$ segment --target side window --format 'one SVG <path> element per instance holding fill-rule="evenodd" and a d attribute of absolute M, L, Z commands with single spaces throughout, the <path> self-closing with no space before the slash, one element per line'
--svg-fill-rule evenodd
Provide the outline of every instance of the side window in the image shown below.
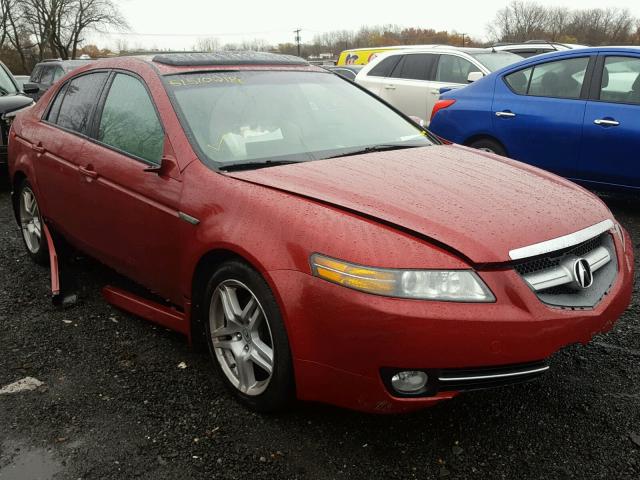
<path fill-rule="evenodd" d="M 391 75 L 391 73 L 401 57 L 400 55 L 394 55 L 384 59 L 370 71 L 366 76 L 387 77 Z"/>
<path fill-rule="evenodd" d="M 436 81 L 449 83 L 464 84 L 468 83 L 468 76 L 470 72 L 479 71 L 479 68 L 467 60 L 457 56 L 444 54 L 440 56 L 436 76 Z"/>
<path fill-rule="evenodd" d="M 394 73 L 394 77 L 416 80 L 431 80 L 432 76 L 431 74 L 433 65 L 437 56 L 430 54 L 406 54 L 398 76 Z"/>
<path fill-rule="evenodd" d="M 54 72 L 53 79 L 54 84 L 55 82 L 64 76 L 64 71 L 61 67 L 57 67 Z"/>
<path fill-rule="evenodd" d="M 51 66 L 44 66 L 43 69 L 39 83 L 44 84 L 42 85 L 48 86 L 52 84 L 53 82 L 54 68 Z"/>
<path fill-rule="evenodd" d="M 541 64 L 535 66 L 531 77 L 528 95 L 559 98 L 576 99 L 580 98 L 581 91 L 589 61 L 588 57 L 574 58 Z"/>
<path fill-rule="evenodd" d="M 108 74 L 105 72 L 98 72 L 80 76 L 75 78 L 69 82 L 57 117 L 55 123 L 61 127 L 78 132 L 78 133 L 87 134 L 95 104 Z"/>
<path fill-rule="evenodd" d="M 523 95 L 527 93 L 529 82 L 533 68 L 529 68 L 527 69 L 518 71 L 505 76 L 504 78 L 506 82 L 513 91 L 518 94 Z"/>
<path fill-rule="evenodd" d="M 61 106 L 63 100 L 68 87 L 70 83 L 65 83 L 59 91 L 56 96 L 51 106 L 47 115 L 47 121 L 53 123 L 57 123 L 58 118 Z"/>
<path fill-rule="evenodd" d="M 640 104 L 640 58 L 636 57 L 607 57 L 605 60 L 600 91 L 600 100 L 608 102 L 636 104 Z"/>
<path fill-rule="evenodd" d="M 151 99 L 145 87 L 138 79 L 126 74 L 117 74 L 110 88 L 103 110 L 99 125 L 98 138 L 100 142 L 136 157 L 156 164 L 160 163 L 164 145 L 164 132 Z"/>
<path fill-rule="evenodd" d="M 39 82 L 42 71 L 42 67 L 43 66 L 39 65 L 35 67 L 31 74 L 30 78 L 30 82 L 37 83 Z"/>

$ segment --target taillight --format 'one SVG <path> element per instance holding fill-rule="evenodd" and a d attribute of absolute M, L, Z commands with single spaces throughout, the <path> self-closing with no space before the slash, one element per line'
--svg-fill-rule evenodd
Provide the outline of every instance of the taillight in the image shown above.
<path fill-rule="evenodd" d="M 446 99 L 444 100 L 440 100 L 434 105 L 431 116 L 431 120 L 433 119 L 437 112 L 441 110 L 449 107 L 457 101 L 453 99 Z"/>

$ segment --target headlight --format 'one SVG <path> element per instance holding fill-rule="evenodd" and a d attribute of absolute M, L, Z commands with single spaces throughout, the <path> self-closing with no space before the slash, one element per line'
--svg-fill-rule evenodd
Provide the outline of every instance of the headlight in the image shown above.
<path fill-rule="evenodd" d="M 403 270 L 374 268 L 357 265 L 334 259 L 315 253 L 311 258 L 311 263 L 313 275 L 336 284 L 364 292 L 391 297 L 417 299 L 462 302 L 494 302 L 495 298 L 489 289 L 475 272 L 471 270 Z"/>

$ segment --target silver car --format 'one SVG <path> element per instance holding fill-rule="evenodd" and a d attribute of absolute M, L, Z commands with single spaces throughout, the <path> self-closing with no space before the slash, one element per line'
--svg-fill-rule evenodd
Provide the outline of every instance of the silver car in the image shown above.
<path fill-rule="evenodd" d="M 407 115 L 420 118 L 427 122 L 443 88 L 457 88 L 479 79 L 493 71 L 522 60 L 520 56 L 507 52 L 498 52 L 491 49 L 434 46 L 421 49 L 394 50 L 379 56 L 361 70 L 356 77 L 356 82 L 377 95 Z"/>

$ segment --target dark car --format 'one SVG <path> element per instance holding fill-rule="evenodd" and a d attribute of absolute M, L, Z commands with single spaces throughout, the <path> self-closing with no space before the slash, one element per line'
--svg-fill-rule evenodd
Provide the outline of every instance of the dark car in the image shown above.
<path fill-rule="evenodd" d="M 28 85 L 33 86 L 33 88 L 37 87 L 37 93 L 27 94 L 36 101 L 59 79 L 68 73 L 75 69 L 88 64 L 92 60 L 68 60 L 55 59 L 51 60 L 46 60 L 40 63 L 36 64 L 31 74 Z"/>
<path fill-rule="evenodd" d="M 15 113 L 33 104 L 33 100 L 23 95 L 20 87 L 10 72 L 2 62 L 0 62 L 0 176 L 5 171 L 7 162 L 7 149 L 9 129 Z"/>
<path fill-rule="evenodd" d="M 363 65 L 343 65 L 341 66 L 336 66 L 326 67 L 326 69 L 347 79 L 351 81 L 355 81 L 355 79 L 358 73 L 363 67 Z"/>

